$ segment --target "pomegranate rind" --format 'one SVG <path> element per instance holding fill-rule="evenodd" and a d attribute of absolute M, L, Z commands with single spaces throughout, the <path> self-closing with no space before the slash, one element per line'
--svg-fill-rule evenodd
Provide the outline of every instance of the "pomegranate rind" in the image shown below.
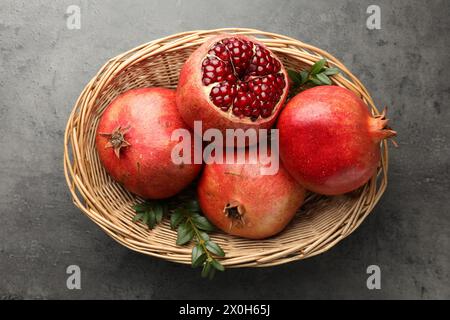
<path fill-rule="evenodd" d="M 277 124 L 280 140 L 280 155 L 282 162 L 291 175 L 308 190 L 325 195 L 338 195 L 350 192 L 362 186 L 375 174 L 380 162 L 380 141 L 394 133 L 379 127 L 383 120 L 373 118 L 367 106 L 356 94 L 349 90 L 338 86 L 318 86 L 304 91 L 292 98 L 285 107 L 279 117 Z"/>
<path fill-rule="evenodd" d="M 115 98 L 105 110 L 100 118 L 95 139 L 96 147 L 101 163 L 111 177 L 131 192 L 147 199 L 159 199 L 171 197 L 179 192 L 192 182 L 200 172 L 202 165 L 193 163 L 178 165 L 173 162 L 171 156 L 172 150 L 179 141 L 171 141 L 171 135 L 174 130 L 183 128 L 189 130 L 176 109 L 174 90 L 162 88 L 143 88 L 130 90 Z M 108 147 L 110 141 L 107 134 L 115 131 L 118 127 L 127 128 L 124 137 L 129 145 L 121 148 L 117 156 L 113 148 Z M 191 155 L 195 151 L 192 143 Z"/>
<path fill-rule="evenodd" d="M 203 172 L 198 184 L 197 190 L 199 203 L 202 211 L 209 220 L 220 229 L 229 234 L 251 239 L 262 239 L 270 237 L 280 232 L 287 226 L 303 203 L 305 196 L 305 189 L 295 181 L 281 165 L 277 173 L 273 175 L 261 175 L 261 169 L 264 165 L 260 163 L 252 164 L 248 162 L 244 164 L 219 164 L 215 163 L 205 165 Z M 225 209 L 231 206 L 239 206 L 242 216 L 238 219 L 231 217 Z"/>

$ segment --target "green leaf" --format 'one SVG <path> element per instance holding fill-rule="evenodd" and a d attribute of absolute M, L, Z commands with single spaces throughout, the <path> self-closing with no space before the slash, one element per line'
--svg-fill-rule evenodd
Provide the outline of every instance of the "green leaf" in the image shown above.
<path fill-rule="evenodd" d="M 288 75 L 292 81 L 294 85 L 294 87 L 296 87 L 300 86 L 301 82 L 302 82 L 302 78 L 300 74 L 300 73 L 297 72 L 293 70 L 287 70 Z"/>
<path fill-rule="evenodd" d="M 322 82 L 319 80 L 318 80 L 316 76 L 312 76 L 310 80 L 313 84 L 318 86 L 322 85 Z"/>
<path fill-rule="evenodd" d="M 200 231 L 199 233 L 200 237 L 204 242 L 205 240 L 205 242 L 210 240 L 209 235 L 205 232 Z"/>
<path fill-rule="evenodd" d="M 221 257 L 225 256 L 225 255 L 224 251 L 220 248 L 221 247 L 214 242 L 212 241 L 207 241 L 205 245 L 207 250 L 212 253 L 218 256 L 222 256 Z"/>
<path fill-rule="evenodd" d="M 152 229 L 155 227 L 157 220 L 156 222 L 156 217 L 155 213 L 151 208 L 150 210 L 147 214 L 148 218 L 147 224 L 151 230 Z"/>
<path fill-rule="evenodd" d="M 142 213 L 148 210 L 148 207 L 146 203 L 140 203 L 133 205 L 133 207 L 132 207 L 134 211 L 138 213 Z"/>
<path fill-rule="evenodd" d="M 324 72 L 323 73 L 328 76 L 334 75 L 340 73 L 340 70 L 338 68 L 334 68 L 335 67 L 331 68 L 326 68 Z"/>
<path fill-rule="evenodd" d="M 163 215 L 163 207 L 160 203 L 159 205 L 156 205 L 153 210 L 155 217 L 156 223 L 160 223 L 162 221 Z"/>
<path fill-rule="evenodd" d="M 331 85 L 332 83 L 330 79 L 329 80 L 328 76 L 322 73 L 320 73 L 316 75 L 317 79 L 323 84 L 327 85 Z"/>
<path fill-rule="evenodd" d="M 135 222 L 136 222 L 142 218 L 144 214 L 142 213 L 138 213 L 133 217 L 132 221 Z"/>
<path fill-rule="evenodd" d="M 200 208 L 198 202 L 196 200 L 192 200 L 188 202 L 187 203 L 185 206 L 186 209 L 191 212 L 200 212 Z"/>
<path fill-rule="evenodd" d="M 184 223 L 180 225 L 177 230 L 177 239 L 176 244 L 179 245 L 183 245 L 191 241 L 194 235 L 194 231 L 192 227 L 189 223 Z"/>
<path fill-rule="evenodd" d="M 161 222 L 163 218 L 164 214 L 168 209 L 168 204 L 164 201 L 146 201 L 146 202 L 133 205 L 133 209 L 138 213 L 133 219 L 134 222 L 141 220 L 145 224 L 151 229 L 155 227 L 156 224 Z"/>
<path fill-rule="evenodd" d="M 222 264 L 218 261 L 214 259 L 211 261 L 211 265 L 216 269 L 220 271 L 224 271 L 225 270 Z"/>
<path fill-rule="evenodd" d="M 301 85 L 305 84 L 309 79 L 309 72 L 305 70 L 304 70 L 300 72 L 301 80 Z"/>
<path fill-rule="evenodd" d="M 208 277 L 211 269 L 212 268 L 211 263 L 207 261 L 204 265 L 201 273 L 201 276 L 204 278 Z"/>
<path fill-rule="evenodd" d="M 206 231 L 211 231 L 215 230 L 215 227 L 211 224 L 207 218 L 198 214 L 192 216 L 192 219 L 196 226 L 200 229 Z"/>
<path fill-rule="evenodd" d="M 176 209 L 171 215 L 171 227 L 172 229 L 176 229 L 178 225 L 182 222 L 185 217 L 181 209 Z"/>
<path fill-rule="evenodd" d="M 207 258 L 207 255 L 206 254 L 202 254 L 192 263 L 192 267 L 195 268 L 196 268 L 204 264 Z"/>
<path fill-rule="evenodd" d="M 318 61 L 311 67 L 310 75 L 315 75 L 320 72 L 320 71 L 324 66 L 326 62 L 326 59 L 322 59 Z"/>
<path fill-rule="evenodd" d="M 216 271 L 215 270 L 217 269 L 211 268 L 209 272 L 208 279 L 211 280 L 213 279 Z"/>
<path fill-rule="evenodd" d="M 143 215 L 142 222 L 147 225 L 148 225 L 149 218 L 149 214 L 148 213 L 144 213 Z"/>
<path fill-rule="evenodd" d="M 201 245 L 196 245 L 192 250 L 192 258 L 191 256 L 192 266 L 193 268 L 197 267 L 203 264 L 205 261 L 207 257 L 208 256 L 204 253 L 203 248 Z"/>

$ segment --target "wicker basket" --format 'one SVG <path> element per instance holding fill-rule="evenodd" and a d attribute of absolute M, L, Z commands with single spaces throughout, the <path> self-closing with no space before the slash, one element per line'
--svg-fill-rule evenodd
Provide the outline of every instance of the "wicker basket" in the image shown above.
<path fill-rule="evenodd" d="M 323 57 L 327 58 L 330 65 L 340 68 L 343 73 L 333 77 L 334 83 L 354 91 L 365 100 L 374 114 L 379 114 L 368 92 L 358 79 L 338 60 L 324 51 L 286 36 L 249 29 L 219 29 L 212 30 L 184 32 L 144 44 L 109 60 L 86 86 L 77 101 L 68 121 L 65 133 L 64 167 L 66 177 L 75 205 L 114 239 L 128 248 L 149 255 L 180 263 L 190 264 L 191 248 L 176 246 L 176 232 L 170 229 L 168 219 L 151 231 L 140 223 L 132 222 L 133 213 L 132 205 L 141 200 L 128 192 L 110 178 L 100 164 L 94 145 L 94 139 L 99 116 L 112 99 L 128 89 L 151 86 L 176 87 L 180 68 L 191 52 L 204 42 L 207 37 L 223 32 L 256 36 L 278 55 L 287 68 L 299 70 L 312 64 Z M 312 194 L 308 196 L 305 204 L 297 216 L 281 234 L 265 240 L 249 240 L 235 237 L 219 232 L 212 235 L 212 239 L 222 246 L 227 256 L 221 261 L 225 267 L 261 267 L 277 265 L 313 256 L 326 251 L 355 230 L 372 210 L 386 188 L 388 163 L 387 143 L 383 141 L 381 166 L 378 171 L 366 185 L 351 194 L 334 197 L 326 197 Z"/>

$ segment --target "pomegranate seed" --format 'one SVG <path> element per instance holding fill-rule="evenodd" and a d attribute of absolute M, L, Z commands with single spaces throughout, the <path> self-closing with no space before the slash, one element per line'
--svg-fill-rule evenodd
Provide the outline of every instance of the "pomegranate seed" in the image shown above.
<path fill-rule="evenodd" d="M 222 66 L 218 66 L 215 70 L 216 73 L 218 75 L 222 76 L 224 74 L 225 70 L 226 69 Z M 209 67 L 214 68 L 211 66 L 206 66 Z M 211 70 L 208 70 L 206 71 L 210 71 Z M 211 71 L 213 71 L 215 69 L 212 70 Z"/>
<path fill-rule="evenodd" d="M 266 118 L 270 116 L 272 112 L 272 110 L 267 108 L 263 108 L 262 110 L 261 108 L 261 116 L 264 118 Z"/>
<path fill-rule="evenodd" d="M 250 105 L 246 105 L 243 110 L 243 114 L 248 117 L 250 117 L 252 113 L 252 109 Z"/>
<path fill-rule="evenodd" d="M 262 92 L 260 95 L 261 99 L 266 100 L 268 96 L 266 92 Z"/>
<path fill-rule="evenodd" d="M 286 86 L 284 75 L 280 73 L 281 65 L 279 61 L 273 57 L 268 50 L 252 42 L 236 38 L 228 38 L 215 43 L 202 63 L 203 76 L 202 81 L 205 86 L 215 84 L 209 93 L 212 103 L 226 113 L 231 108 L 233 114 L 238 117 L 250 117 L 254 122 L 260 117 L 266 118 L 270 117 Z"/>
<path fill-rule="evenodd" d="M 228 76 L 227 74 L 226 80 L 229 82 L 234 82 L 232 83 L 236 82 L 236 79 L 234 75 L 233 74 L 229 74 Z"/>
<path fill-rule="evenodd" d="M 231 99 L 230 95 L 225 95 L 223 98 L 223 100 L 225 104 L 229 104 L 231 103 Z"/>
<path fill-rule="evenodd" d="M 239 116 L 241 115 L 241 112 L 239 108 L 237 107 L 233 107 L 233 111 L 232 109 L 234 115 Z"/>
<path fill-rule="evenodd" d="M 248 91 L 248 84 L 244 82 L 243 82 L 241 83 L 240 84 L 240 89 L 243 91 Z"/>
<path fill-rule="evenodd" d="M 218 105 L 222 105 L 223 101 L 223 97 L 219 96 L 216 96 L 214 99 L 215 104 Z"/>
<path fill-rule="evenodd" d="M 223 110 L 228 110 L 232 103 L 235 92 L 234 85 L 231 84 L 227 82 L 223 82 L 213 87 L 210 93 L 211 100 L 212 100 L 215 105 Z"/>

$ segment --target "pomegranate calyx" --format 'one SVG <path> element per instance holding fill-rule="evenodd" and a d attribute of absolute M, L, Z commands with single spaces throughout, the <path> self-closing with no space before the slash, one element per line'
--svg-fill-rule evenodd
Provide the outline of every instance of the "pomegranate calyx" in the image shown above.
<path fill-rule="evenodd" d="M 125 140 L 125 134 L 129 131 L 130 127 L 130 126 L 123 128 L 119 125 L 112 133 L 99 133 L 99 135 L 105 136 L 109 138 L 108 142 L 106 143 L 105 148 L 113 148 L 114 152 L 118 159 L 120 159 L 120 152 L 121 148 L 132 146 L 129 142 Z"/>
<path fill-rule="evenodd" d="M 385 107 L 382 112 L 382 113 L 373 117 L 372 120 L 371 130 L 374 134 L 374 138 L 378 141 L 395 137 L 397 134 L 397 132 L 388 126 L 389 120 L 386 116 L 387 116 L 387 107 Z M 396 142 L 393 140 L 391 140 L 395 146 L 398 146 Z"/>
<path fill-rule="evenodd" d="M 231 220 L 230 224 L 230 228 L 232 228 L 235 222 L 236 222 L 241 225 L 244 225 L 244 221 L 243 217 L 245 213 L 245 208 L 237 201 L 231 200 L 225 205 L 224 210 L 223 210 L 226 217 L 227 217 Z"/>

